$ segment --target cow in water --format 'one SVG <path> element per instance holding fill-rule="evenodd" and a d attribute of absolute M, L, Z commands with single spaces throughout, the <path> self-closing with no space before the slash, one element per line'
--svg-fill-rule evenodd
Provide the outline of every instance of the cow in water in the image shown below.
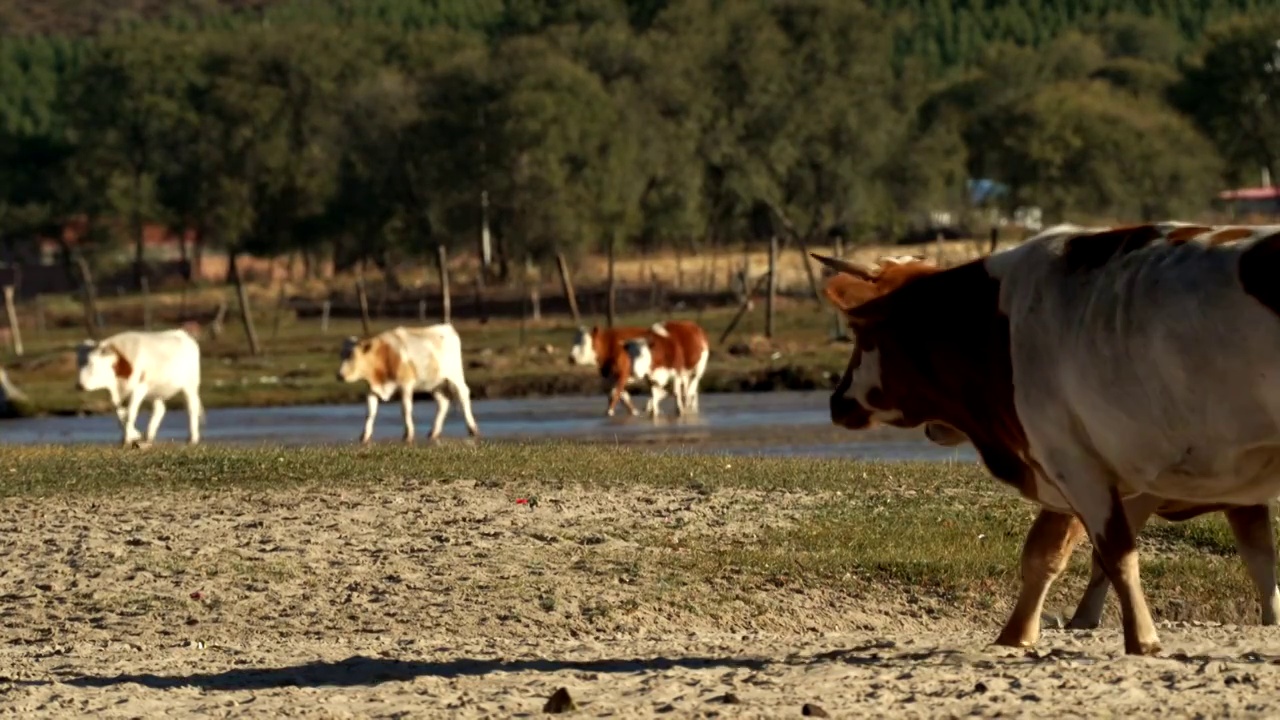
<path fill-rule="evenodd" d="M 649 388 L 651 396 L 649 411 L 655 419 L 661 414 L 660 405 L 669 386 L 675 398 L 677 415 L 698 412 L 698 384 L 705 371 L 709 357 L 709 347 L 704 331 L 694 323 L 673 321 L 653 325 L 647 332 L 624 343 L 624 348 L 632 369 L 632 375 Z"/>
<path fill-rule="evenodd" d="M 685 338 L 702 337 L 705 346 L 705 334 L 697 324 L 689 321 L 671 320 L 649 327 L 579 328 L 569 355 L 570 364 L 597 367 L 602 377 L 610 383 L 609 398 L 606 415 L 613 416 L 619 399 L 632 415 L 640 415 L 631 400 L 627 386 L 648 382 L 645 377 L 634 372 L 632 358 L 625 347 L 627 342 L 652 332 L 654 327 L 662 326 L 671 336 Z M 705 370 L 707 359 L 704 347 L 703 355 L 694 361 L 694 372 L 689 374 L 689 382 L 683 389 L 687 392 L 680 402 L 692 401 L 692 411 L 697 412 L 698 385 Z M 645 410 L 653 413 L 655 402 L 652 394 Z"/>

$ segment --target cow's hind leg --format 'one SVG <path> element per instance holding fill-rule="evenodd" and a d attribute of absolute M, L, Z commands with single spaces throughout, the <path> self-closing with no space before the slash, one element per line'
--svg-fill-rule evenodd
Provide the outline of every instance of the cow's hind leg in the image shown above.
<path fill-rule="evenodd" d="M 673 377 L 674 395 L 676 404 L 677 416 L 684 416 L 688 409 L 688 399 L 687 392 L 688 382 L 683 373 L 675 373 Z"/>
<path fill-rule="evenodd" d="M 166 412 L 166 405 L 163 400 L 159 398 L 154 398 L 152 404 L 151 414 L 144 437 L 145 442 L 149 443 L 153 442 L 157 434 L 162 420 Z"/>
<path fill-rule="evenodd" d="M 186 403 L 188 417 L 189 433 L 189 437 L 188 441 L 190 445 L 195 445 L 199 443 L 200 439 L 200 424 L 203 418 L 204 414 L 203 406 L 196 389 L 188 389 L 183 391 Z"/>
<path fill-rule="evenodd" d="M 1147 655 L 1156 653 L 1160 650 L 1158 634 L 1141 586 L 1139 557 L 1135 538 L 1118 492 L 1112 484 L 1105 482 L 1104 471 L 1087 462 L 1077 462 L 1056 469 L 1050 476 L 1084 523 L 1104 570 L 1116 589 L 1121 607 L 1126 654 Z"/>
<path fill-rule="evenodd" d="M 473 414 L 469 386 L 464 383 L 449 383 L 453 394 L 460 405 L 469 434 L 473 437 L 479 437 L 479 429 Z"/>
<path fill-rule="evenodd" d="M 1276 563 L 1276 550 L 1271 515 L 1267 505 L 1253 505 L 1233 508 L 1225 512 L 1236 542 L 1237 548 L 1256 587 L 1261 605 L 1261 625 L 1277 625 L 1277 616 L 1280 612 L 1280 594 L 1277 590 Z"/>
<path fill-rule="evenodd" d="M 1084 535 L 1084 527 L 1074 515 L 1042 509 L 1027 534 L 1021 557 L 1021 587 L 1015 608 L 995 642 L 997 645 L 1023 647 L 1034 645 L 1040 635 L 1040 621 L 1044 600 L 1053 581 L 1065 570 L 1075 546 Z"/>
<path fill-rule="evenodd" d="M 378 411 L 379 401 L 377 396 L 370 392 L 366 397 L 367 416 L 363 431 L 360 440 L 361 444 L 370 442 L 373 430 L 375 419 Z"/>
<path fill-rule="evenodd" d="M 413 397 L 414 393 L 412 388 L 402 388 L 401 393 L 401 401 L 404 431 L 404 442 L 409 443 L 413 443 L 416 430 L 413 419 Z"/>
<path fill-rule="evenodd" d="M 1110 583 L 1096 551 L 1091 554 L 1091 575 L 1087 586 L 1075 611 L 1066 626 L 1069 629 L 1096 629 L 1100 624 Z M 1126 514 L 1135 536 L 1140 534 L 1145 525 L 1159 505 L 1159 500 L 1150 496 L 1139 496 L 1125 502 Z"/>
<path fill-rule="evenodd" d="M 438 438 L 442 431 L 446 416 L 451 404 L 449 396 L 450 392 L 449 386 L 445 385 L 432 391 L 432 396 L 437 406 L 437 410 L 433 422 L 432 429 L 428 437 L 431 440 Z"/>

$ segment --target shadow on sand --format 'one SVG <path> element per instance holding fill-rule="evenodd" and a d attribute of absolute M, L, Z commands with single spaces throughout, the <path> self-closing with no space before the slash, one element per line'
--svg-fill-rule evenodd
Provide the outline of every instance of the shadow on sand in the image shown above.
<path fill-rule="evenodd" d="M 221 672 L 180 675 L 132 674 L 109 676 L 77 676 L 61 678 L 61 684 L 84 688 L 105 688 L 132 683 L 153 689 L 192 687 L 208 691 L 234 691 L 297 687 L 339 687 L 374 686 L 387 682 L 410 681 L 422 677 L 450 678 L 524 672 L 553 673 L 565 670 L 611 674 L 622 673 L 660 672 L 677 668 L 696 669 L 719 668 L 761 670 L 773 665 L 811 665 L 833 663 L 882 668 L 907 668 L 918 663 L 968 664 L 975 662 L 1011 666 L 1068 660 L 1088 666 L 1098 660 L 1088 654 L 1057 649 L 1042 653 L 1036 651 L 1000 658 L 940 648 L 893 652 L 894 642 L 877 642 L 857 647 L 812 654 L 800 654 L 778 659 L 705 657 L 608 659 L 578 661 L 545 659 L 508 660 L 467 658 L 439 661 L 412 661 L 356 656 L 337 662 L 314 662 L 279 668 L 239 668 Z M 1177 663 L 1204 665 L 1215 658 L 1174 653 L 1164 658 Z M 1265 662 L 1269 659 L 1251 653 L 1242 658 L 1216 658 L 1221 661 Z M 19 683 L 44 686 L 56 681 L 44 680 Z"/>

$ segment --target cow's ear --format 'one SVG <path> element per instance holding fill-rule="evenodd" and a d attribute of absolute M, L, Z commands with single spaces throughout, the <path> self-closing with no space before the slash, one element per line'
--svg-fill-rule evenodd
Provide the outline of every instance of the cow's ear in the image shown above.
<path fill-rule="evenodd" d="M 873 298 L 854 307 L 845 310 L 846 319 L 851 329 L 857 330 L 879 322 L 886 317 L 888 310 L 888 303 L 882 298 Z"/>
<path fill-rule="evenodd" d="M 842 311 L 847 312 L 865 303 L 876 296 L 876 288 L 874 283 L 845 274 L 838 274 L 828 279 L 823 289 L 823 294 L 832 305 Z"/>

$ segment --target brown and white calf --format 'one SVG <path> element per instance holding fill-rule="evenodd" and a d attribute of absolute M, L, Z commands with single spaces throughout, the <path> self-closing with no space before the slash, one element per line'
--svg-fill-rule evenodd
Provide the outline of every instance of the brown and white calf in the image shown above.
<path fill-rule="evenodd" d="M 644 336 L 656 326 L 660 326 L 683 337 L 702 336 L 705 347 L 705 335 L 698 325 L 690 321 L 671 320 L 658 323 L 648 328 L 631 326 L 610 328 L 579 328 L 569 354 L 570 364 L 598 367 L 601 376 L 610 383 L 609 398 L 606 414 L 612 417 L 618 400 L 622 401 L 632 415 L 640 414 L 632 402 L 627 388 L 632 385 L 646 382 L 642 375 L 633 372 L 632 359 L 624 347 L 627 341 Z M 698 387 L 706 366 L 706 354 L 695 362 L 695 370 L 686 389 L 689 394 L 684 400 L 691 400 L 692 411 L 696 412 L 698 407 Z M 653 412 L 653 396 L 646 405 L 646 411 Z"/>
<path fill-rule="evenodd" d="M 569 354 L 569 362 L 573 365 L 597 367 L 601 377 L 609 383 L 609 401 L 605 415 L 613 416 L 619 399 L 633 416 L 640 414 L 632 402 L 627 387 L 636 382 L 631 369 L 631 363 L 622 343 L 646 333 L 646 328 L 632 326 L 609 328 L 595 326 L 588 330 L 584 327 L 579 328 Z"/>
<path fill-rule="evenodd" d="M 187 405 L 190 445 L 200 442 L 200 424 L 205 415 L 199 394 L 201 379 L 201 353 L 197 341 L 183 329 L 149 332 L 133 331 L 118 333 L 98 342 L 86 340 L 77 347 L 77 388 L 83 391 L 107 389 L 122 429 L 122 444 L 126 446 L 153 442 L 166 411 L 165 402 L 181 392 Z M 144 436 L 138 433 L 135 422 L 142 403 L 149 399 L 152 403 L 150 419 Z"/>
<path fill-rule="evenodd" d="M 675 397 L 678 416 L 698 411 L 698 385 L 705 371 L 709 357 L 709 347 L 705 333 L 697 324 L 687 321 L 669 321 L 655 324 L 644 334 L 626 341 L 624 347 L 630 360 L 632 374 L 649 388 L 651 395 L 649 410 L 653 417 L 661 415 L 660 404 L 669 385 Z"/>
<path fill-rule="evenodd" d="M 415 429 L 412 416 L 414 391 L 421 390 L 429 391 L 438 406 L 429 439 L 440 436 L 451 399 L 459 402 L 470 436 L 478 436 L 479 430 L 472 413 L 469 388 L 465 382 L 460 338 L 451 324 L 438 324 L 420 328 L 398 327 L 364 339 L 350 337 L 345 340 L 337 373 L 339 380 L 350 383 L 365 380 L 369 386 L 366 423 L 360 439 L 363 444 L 370 441 L 380 400 L 387 403 L 397 391 L 401 397 L 405 442 L 413 442 Z"/>
<path fill-rule="evenodd" d="M 1061 565 L 1084 524 L 1103 572 L 1115 586 L 1121 603 L 1126 653 L 1157 652 L 1158 638 L 1140 583 L 1135 531 L 1153 512 L 1182 519 L 1217 509 L 1227 511 L 1238 544 L 1264 599 L 1264 623 L 1275 615 L 1275 550 L 1266 503 L 1280 493 L 1280 283 L 1280 226 L 1214 227 L 1164 223 L 1110 229 L 1053 227 L 1016 248 L 946 270 L 921 275 L 878 297 L 844 308 L 857 342 L 848 369 L 830 400 L 833 423 L 857 430 L 881 423 L 901 427 L 924 427 L 934 442 L 971 442 L 993 475 L 1057 514 L 1040 515 L 1024 549 L 1024 576 L 1037 558 Z M 851 278 L 869 280 L 877 274 L 847 262 L 818 258 Z M 1034 548 L 1033 537 L 1067 537 L 1063 543 Z M 1044 598 L 1031 596 L 1035 612 Z"/>

